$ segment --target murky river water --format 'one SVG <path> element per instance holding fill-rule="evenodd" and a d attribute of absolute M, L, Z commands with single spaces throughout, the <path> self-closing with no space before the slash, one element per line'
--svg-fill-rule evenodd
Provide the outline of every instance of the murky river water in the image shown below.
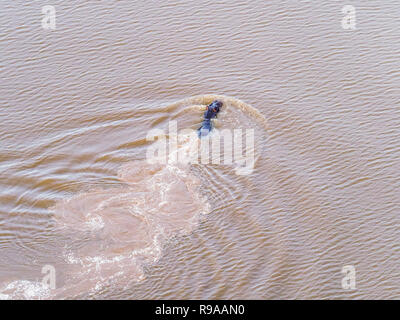
<path fill-rule="evenodd" d="M 343 29 L 343 1 L 90 1 L 11 1 L 0 3 L 0 102 L 0 298 L 193 299 L 287 299 L 400 298 L 400 77 L 400 5 L 396 0 L 352 1 L 356 16 L 356 29 Z M 201 122 L 204 107 L 217 97 L 225 104 L 215 125 L 219 131 L 254 130 L 254 163 L 250 171 L 240 175 L 238 162 L 226 163 L 146 163 L 146 154 L 155 143 L 145 138 L 154 129 L 164 130 L 169 144 L 171 123 L 182 129 L 197 129 Z M 42 28 L 42 6 L 53 5 L 56 11 L 56 30 Z M 355 289 L 342 289 L 344 265 L 355 271 Z M 53 267 L 56 275 L 55 289 L 42 288 L 42 280 Z M 194 143 L 184 140 L 176 144 L 181 151 Z"/>

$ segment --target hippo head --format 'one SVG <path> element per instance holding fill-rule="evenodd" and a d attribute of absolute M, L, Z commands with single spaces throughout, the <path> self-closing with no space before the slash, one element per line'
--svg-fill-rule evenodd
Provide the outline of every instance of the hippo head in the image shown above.
<path fill-rule="evenodd" d="M 205 114 L 205 118 L 207 119 L 216 118 L 222 106 L 223 105 L 221 101 L 215 100 L 211 103 L 211 104 L 207 106 L 207 109 Z"/>

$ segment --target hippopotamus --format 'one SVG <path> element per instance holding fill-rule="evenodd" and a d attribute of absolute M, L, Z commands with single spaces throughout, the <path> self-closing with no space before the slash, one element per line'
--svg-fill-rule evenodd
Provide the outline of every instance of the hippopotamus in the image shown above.
<path fill-rule="evenodd" d="M 204 118 L 201 126 L 198 130 L 198 133 L 200 139 L 202 136 L 206 136 L 212 130 L 212 126 L 211 119 L 216 118 L 223 104 L 220 101 L 216 100 L 207 106 L 207 109 L 204 114 Z"/>

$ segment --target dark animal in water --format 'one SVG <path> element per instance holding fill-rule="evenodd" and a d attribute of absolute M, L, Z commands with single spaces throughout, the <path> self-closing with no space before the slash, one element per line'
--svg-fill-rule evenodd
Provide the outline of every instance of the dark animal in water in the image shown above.
<path fill-rule="evenodd" d="M 204 114 L 204 119 L 202 123 L 202 126 L 198 129 L 198 133 L 199 137 L 206 136 L 212 130 L 212 126 L 211 119 L 216 118 L 223 104 L 220 101 L 216 100 L 211 103 L 211 104 L 207 106 L 207 109 Z"/>

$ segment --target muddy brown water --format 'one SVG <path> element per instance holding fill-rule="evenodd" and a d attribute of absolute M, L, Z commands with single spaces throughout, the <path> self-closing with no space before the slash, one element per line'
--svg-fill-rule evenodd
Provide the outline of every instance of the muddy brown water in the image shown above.
<path fill-rule="evenodd" d="M 181 2 L 135 1 L 80 2 L 76 1 L 2 1 L 0 8 L 0 80 L 0 297 L 6 299 L 73 298 L 116 299 L 376 299 L 400 297 L 400 161 L 400 114 L 399 101 L 400 7 L 397 1 L 351 1 L 356 10 L 356 30 L 342 29 L 342 1 L 185 1 Z M 216 95 L 225 102 L 216 126 L 219 130 L 254 129 L 255 167 L 247 174 L 237 174 L 235 164 L 147 164 L 146 154 L 153 143 L 145 138 L 154 128 L 167 132 L 174 120 L 179 129 L 196 129 L 200 124 L 204 105 L 213 100 Z M 43 5 L 53 5 L 56 10 L 56 30 L 44 30 L 41 25 Z M 356 289 L 342 289 L 343 266 L 354 266 Z M 56 273 L 56 289 L 43 288 L 43 266 L 52 265 Z"/>

